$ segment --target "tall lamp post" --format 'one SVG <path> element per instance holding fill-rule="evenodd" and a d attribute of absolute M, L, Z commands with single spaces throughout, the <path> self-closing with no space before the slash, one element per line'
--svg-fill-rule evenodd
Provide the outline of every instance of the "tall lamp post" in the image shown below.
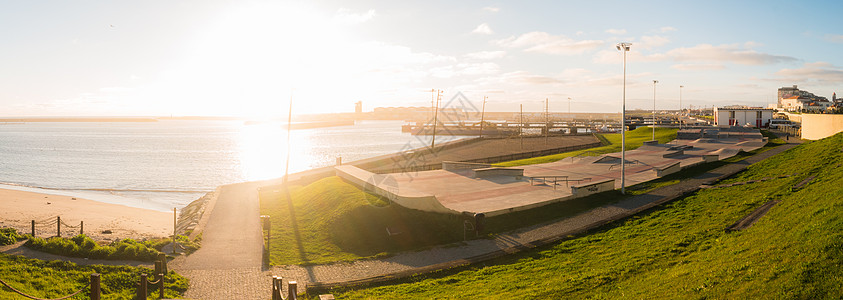
<path fill-rule="evenodd" d="M 680 85 L 679 105 L 679 128 L 681 131 L 682 127 L 682 88 L 684 88 L 684 86 L 682 85 Z"/>
<path fill-rule="evenodd" d="M 484 96 L 482 104 L 481 116 L 480 131 L 479 137 L 482 138 L 483 134 L 484 121 L 485 107 L 486 102 L 488 97 L 486 96 Z"/>
<path fill-rule="evenodd" d="M 622 135 L 622 149 L 621 166 L 622 164 L 621 173 L 621 193 L 625 195 L 625 133 L 626 129 L 625 124 L 625 103 L 626 61 L 626 54 L 630 49 L 631 43 L 623 42 L 616 45 L 616 47 L 618 50 L 623 52 L 623 94 L 622 117 L 622 129 L 621 127 Z"/>
<path fill-rule="evenodd" d="M 658 80 L 653 80 L 654 88 L 654 92 L 653 111 L 653 116 L 652 120 L 653 124 L 652 123 L 653 129 L 653 138 L 651 138 L 655 141 L 656 140 L 655 136 L 656 118 L 655 114 L 656 108 L 656 85 L 658 82 Z"/>

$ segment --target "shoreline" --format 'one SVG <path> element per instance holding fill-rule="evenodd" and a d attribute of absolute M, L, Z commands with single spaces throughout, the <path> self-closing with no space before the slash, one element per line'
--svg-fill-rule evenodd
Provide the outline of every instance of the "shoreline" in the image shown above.
<path fill-rule="evenodd" d="M 55 217 L 60 216 L 63 223 L 77 227 L 84 221 L 84 233 L 95 240 L 110 241 L 127 238 L 140 239 L 145 239 L 171 236 L 173 228 L 173 214 L 159 211 L 79 198 L 74 196 L 48 194 L 0 187 L 0 204 L 4 209 L 0 211 L 0 227 L 7 227 L 16 228 L 21 234 L 28 234 L 31 230 L 31 220 L 36 220 L 36 236 L 41 237 L 56 236 L 56 224 L 48 225 L 55 222 Z M 62 236 L 66 237 L 73 236 L 79 233 L 79 228 L 72 228 L 62 225 Z M 109 229 L 112 233 L 103 233 Z"/>

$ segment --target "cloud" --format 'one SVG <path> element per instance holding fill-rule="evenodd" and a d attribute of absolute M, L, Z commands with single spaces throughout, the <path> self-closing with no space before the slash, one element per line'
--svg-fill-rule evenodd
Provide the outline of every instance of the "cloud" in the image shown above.
<path fill-rule="evenodd" d="M 843 83 L 843 68 L 835 66 L 826 62 L 817 62 L 813 63 L 805 63 L 801 68 L 791 69 L 781 69 L 774 74 L 779 77 L 780 80 L 791 82 L 814 82 L 838 84 Z"/>
<path fill-rule="evenodd" d="M 344 8 L 340 8 L 334 15 L 334 21 L 344 24 L 357 24 L 365 22 L 373 18 L 376 14 L 375 9 L 370 9 L 364 13 L 357 13 L 353 12 L 349 9 Z"/>
<path fill-rule="evenodd" d="M 664 26 L 666 27 L 662 27 L 658 30 L 660 30 L 660 32 L 665 33 L 675 31 L 679 30 L 678 29 L 668 26 Z"/>
<path fill-rule="evenodd" d="M 472 31 L 472 33 L 487 35 L 490 35 L 494 33 L 487 23 L 481 23 L 477 28 Z"/>
<path fill-rule="evenodd" d="M 513 36 L 502 40 L 498 40 L 497 44 L 504 47 L 521 48 L 527 48 L 523 51 L 532 52 L 537 52 L 550 54 L 569 55 L 579 54 L 589 50 L 594 49 L 604 44 L 604 41 L 594 40 L 574 40 L 561 35 L 555 36 L 545 32 L 529 32 L 516 37 Z"/>
<path fill-rule="evenodd" d="M 484 7 L 482 10 L 486 12 L 496 13 L 500 11 L 500 8 L 498 7 Z"/>
<path fill-rule="evenodd" d="M 104 87 L 99 89 L 99 92 L 106 93 L 119 93 L 130 92 L 134 90 L 134 88 L 122 87 Z"/>
<path fill-rule="evenodd" d="M 670 67 L 679 70 L 701 71 L 702 70 L 718 70 L 725 69 L 725 65 L 718 63 L 711 63 L 707 64 L 677 64 Z"/>
<path fill-rule="evenodd" d="M 457 76 L 465 76 L 488 75 L 498 73 L 500 70 L 500 66 L 494 63 L 488 62 L 481 63 L 463 63 L 430 69 L 430 72 L 432 76 L 439 78 L 451 78 Z"/>
<path fill-rule="evenodd" d="M 609 29 L 604 32 L 615 35 L 623 35 L 627 33 L 628 32 L 624 29 Z"/>
<path fill-rule="evenodd" d="M 700 61 L 729 62 L 746 65 L 762 65 L 797 61 L 797 59 L 792 57 L 767 54 L 748 49 L 739 48 L 735 45 L 723 45 L 715 46 L 708 44 L 701 44 L 687 48 L 679 48 L 668 51 L 665 56 L 677 61 Z"/>
<path fill-rule="evenodd" d="M 826 35 L 825 38 L 828 41 L 838 43 L 843 43 L 843 35 Z"/>
<path fill-rule="evenodd" d="M 660 36 L 642 36 L 639 42 L 634 45 L 643 49 L 650 49 L 663 46 L 670 42 L 668 38 Z"/>
<path fill-rule="evenodd" d="M 479 51 L 481 52 L 476 52 L 465 54 L 464 57 L 468 59 L 485 60 L 489 60 L 501 58 L 505 56 L 506 55 L 506 51 Z"/>
<path fill-rule="evenodd" d="M 532 74 L 526 71 L 516 71 L 505 73 L 495 77 L 487 77 L 478 79 L 478 82 L 491 85 L 506 84 L 510 84 L 514 83 L 517 84 L 538 85 L 559 84 L 565 82 L 561 80 L 553 77 Z"/>
<path fill-rule="evenodd" d="M 799 60 L 794 57 L 775 55 L 760 52 L 747 48 L 746 45 L 755 45 L 751 43 L 747 44 L 742 47 L 738 44 L 715 45 L 705 44 L 701 44 L 690 47 L 675 48 L 664 53 L 658 53 L 646 55 L 642 55 L 635 51 L 637 43 L 633 43 L 632 51 L 630 51 L 630 59 L 634 61 L 641 62 L 671 61 L 697 63 L 707 62 L 716 64 L 731 63 L 746 65 L 766 65 L 780 63 L 794 62 Z M 616 51 L 603 50 L 595 54 L 594 58 L 594 62 L 612 64 L 617 62 L 618 57 Z M 660 43 L 659 39 L 652 39 L 651 42 Z"/>

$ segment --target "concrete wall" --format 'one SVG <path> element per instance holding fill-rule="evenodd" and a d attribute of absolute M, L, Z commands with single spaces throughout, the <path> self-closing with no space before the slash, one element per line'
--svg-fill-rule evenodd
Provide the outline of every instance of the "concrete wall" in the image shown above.
<path fill-rule="evenodd" d="M 681 170 L 680 163 L 679 161 L 678 161 L 668 165 L 660 167 L 654 167 L 653 169 L 655 172 L 657 177 L 661 177 L 677 172 Z"/>
<path fill-rule="evenodd" d="M 839 132 L 843 131 L 843 115 L 827 114 L 801 114 L 802 128 L 802 139 L 818 140 L 835 134 Z"/>
<path fill-rule="evenodd" d="M 517 179 L 524 175 L 524 169 L 514 168 L 483 168 L 479 169 L 473 169 L 471 172 L 471 176 L 474 178 L 481 178 L 495 176 L 513 176 Z"/>
<path fill-rule="evenodd" d="M 487 168 L 491 167 L 491 164 L 477 163 L 461 162 L 447 161 L 443 161 L 442 164 L 442 169 L 448 171 L 457 170 L 474 169 L 483 168 Z"/>
<path fill-rule="evenodd" d="M 575 185 L 571 186 L 572 194 L 576 198 L 582 197 L 602 192 L 614 190 L 615 183 L 615 179 L 604 179 L 606 180 L 597 181 L 583 184 Z"/>
<path fill-rule="evenodd" d="M 387 198 L 391 201 L 404 207 L 425 211 L 453 214 L 459 214 L 459 212 L 446 208 L 438 201 L 434 195 L 428 194 L 404 187 L 403 189 L 389 174 L 376 174 L 359 168 L 354 166 L 346 165 L 335 167 L 336 175 L 367 191 Z"/>

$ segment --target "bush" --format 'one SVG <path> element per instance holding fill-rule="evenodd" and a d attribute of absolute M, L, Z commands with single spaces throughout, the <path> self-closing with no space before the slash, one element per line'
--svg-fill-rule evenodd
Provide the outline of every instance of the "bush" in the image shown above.
<path fill-rule="evenodd" d="M 31 238 L 26 244 L 28 247 L 54 254 L 75 257 L 84 257 L 94 259 L 123 260 L 153 261 L 157 258 L 159 251 L 149 247 L 143 243 L 130 239 L 117 240 L 106 246 L 97 245 L 90 237 L 81 234 L 69 239 L 57 237 L 53 237 L 46 240 L 39 238 Z"/>
<path fill-rule="evenodd" d="M 23 237 L 18 233 L 16 229 L 12 228 L 0 228 L 0 245 L 10 245 L 15 243 L 20 239 Z"/>

